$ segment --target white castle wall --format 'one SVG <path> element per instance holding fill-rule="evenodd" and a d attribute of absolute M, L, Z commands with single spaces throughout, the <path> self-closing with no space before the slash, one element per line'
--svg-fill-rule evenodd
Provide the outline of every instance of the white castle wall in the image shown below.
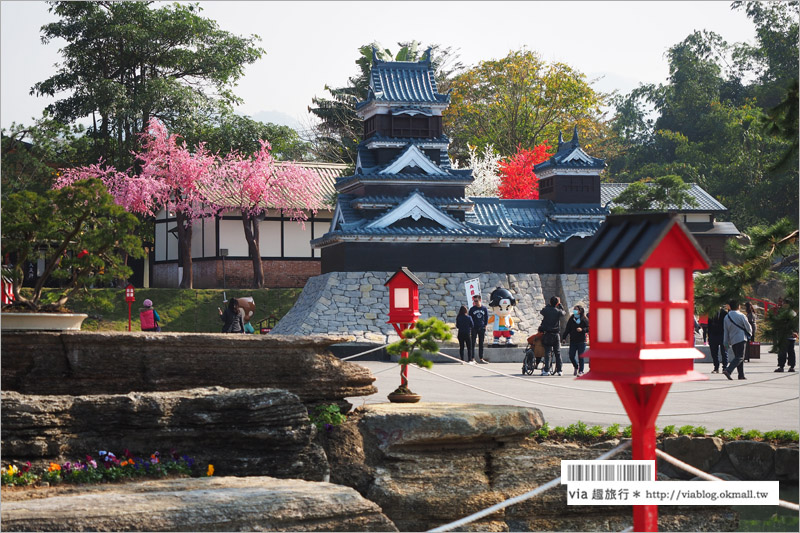
<path fill-rule="evenodd" d="M 398 340 L 391 325 L 386 323 L 388 317 L 389 293 L 384 284 L 395 272 L 333 272 L 310 278 L 296 304 L 273 329 L 273 334 L 306 335 L 322 333 L 353 335 L 358 342 L 386 343 Z M 541 319 L 540 311 L 552 295 L 560 295 L 566 307 L 579 303 L 588 304 L 588 277 L 584 274 L 553 274 L 455 273 L 413 272 L 423 283 L 419 290 L 421 318 L 437 317 L 450 324 L 455 335 L 454 323 L 460 306 L 467 304 L 464 284 L 468 279 L 479 278 L 484 302 L 488 308 L 489 294 L 498 286 L 510 289 L 518 302 L 513 315 L 515 323 L 514 342 L 524 345 L 526 338 L 536 332 Z"/>

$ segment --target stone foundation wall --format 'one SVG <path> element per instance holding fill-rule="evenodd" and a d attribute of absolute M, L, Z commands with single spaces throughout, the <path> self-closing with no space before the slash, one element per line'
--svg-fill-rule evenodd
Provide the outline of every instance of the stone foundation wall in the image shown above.
<path fill-rule="evenodd" d="M 398 338 L 391 325 L 386 323 L 389 307 L 389 293 L 384 284 L 394 272 L 333 272 L 310 278 L 296 304 L 274 329 L 273 333 L 300 335 L 320 333 L 354 335 L 357 342 L 391 343 Z M 437 317 L 454 326 L 459 307 L 467 304 L 464 284 L 468 279 L 479 278 L 484 302 L 488 306 L 489 294 L 498 286 L 510 289 L 518 300 L 513 316 L 515 323 L 514 342 L 524 344 L 527 337 L 535 333 L 540 322 L 540 311 L 552 295 L 559 295 L 567 306 L 579 302 L 588 303 L 588 276 L 584 274 L 554 274 L 456 273 L 414 272 L 424 284 L 419 288 L 421 318 Z"/>

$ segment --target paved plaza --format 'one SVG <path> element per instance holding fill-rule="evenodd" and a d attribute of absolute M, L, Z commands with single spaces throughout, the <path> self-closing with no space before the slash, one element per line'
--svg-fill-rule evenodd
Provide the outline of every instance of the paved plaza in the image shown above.
<path fill-rule="evenodd" d="M 538 407 L 551 427 L 564 426 L 580 421 L 590 425 L 606 426 L 617 423 L 624 427 L 630 423 L 610 382 L 575 380 L 571 364 L 567 361 L 564 367 L 564 376 L 541 377 L 539 369 L 532 376 L 522 376 L 520 363 L 491 363 L 487 365 L 463 365 L 459 363 L 436 363 L 430 372 L 409 364 L 409 384 L 411 389 L 422 396 L 422 402 L 473 403 Z M 800 426 L 800 413 L 798 373 L 775 373 L 777 354 L 769 354 L 765 346 L 761 359 L 745 363 L 746 380 L 728 380 L 721 374 L 711 374 L 712 364 L 700 361 L 695 363 L 695 369 L 709 378 L 705 381 L 679 383 L 672 386 L 657 421 L 658 428 L 670 425 L 705 426 L 709 433 L 721 428 L 728 429 L 739 427 L 764 431 L 777 429 L 797 431 Z M 396 363 L 381 361 L 360 361 L 352 360 L 370 369 L 375 376 L 378 393 L 370 396 L 348 399 L 355 406 L 387 402 L 386 396 L 398 386 L 400 368 Z"/>

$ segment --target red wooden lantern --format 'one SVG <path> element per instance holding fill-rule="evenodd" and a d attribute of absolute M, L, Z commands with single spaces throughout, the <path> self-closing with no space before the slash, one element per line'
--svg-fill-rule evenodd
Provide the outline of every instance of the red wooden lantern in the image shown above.
<path fill-rule="evenodd" d="M 125 300 L 128 304 L 129 318 L 129 326 L 128 330 L 131 331 L 131 304 L 135 301 L 134 288 L 133 284 L 129 284 L 125 290 Z"/>
<path fill-rule="evenodd" d="M 648 214 L 609 216 L 589 245 L 578 258 L 573 268 L 589 270 L 590 348 L 585 355 L 590 358 L 590 371 L 579 379 L 612 381 L 632 424 L 632 452 L 634 460 L 655 460 L 655 421 L 672 382 L 708 379 L 693 369 L 694 361 L 704 355 L 694 348 L 694 324 L 693 271 L 708 268 L 708 259 L 675 214 Z M 639 531 L 657 531 L 657 505 L 634 506 L 634 530 Z"/>
<path fill-rule="evenodd" d="M 423 283 L 404 266 L 398 271 L 384 284 L 389 288 L 390 299 L 389 320 L 387 323 L 408 324 L 414 324 L 420 315 L 419 310 L 419 287 Z"/>
<path fill-rule="evenodd" d="M 390 301 L 388 323 L 392 324 L 398 335 L 402 336 L 403 331 L 412 327 L 420 316 L 419 309 L 419 288 L 423 283 L 412 272 L 405 267 L 401 267 L 399 271 L 392 275 L 385 284 L 389 289 Z M 402 365 L 401 376 L 401 387 L 408 387 L 407 365 Z M 407 358 L 409 353 L 403 352 L 400 357 Z"/>

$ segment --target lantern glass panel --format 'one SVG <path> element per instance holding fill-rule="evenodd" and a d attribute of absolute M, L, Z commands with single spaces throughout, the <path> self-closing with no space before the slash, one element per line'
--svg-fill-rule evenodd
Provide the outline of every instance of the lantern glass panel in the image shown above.
<path fill-rule="evenodd" d="M 612 301 L 613 288 L 612 277 L 612 269 L 598 269 L 597 274 L 597 300 L 600 301 L 608 302 Z"/>
<path fill-rule="evenodd" d="M 663 338 L 662 332 L 661 309 L 645 309 L 645 342 L 652 343 L 662 342 Z"/>
<path fill-rule="evenodd" d="M 410 308 L 409 288 L 394 288 L 394 308 Z"/>
<path fill-rule="evenodd" d="M 636 310 L 632 309 L 622 309 L 620 312 L 620 322 L 621 326 L 620 331 L 620 342 L 625 343 L 636 343 L 637 315 Z"/>
<path fill-rule="evenodd" d="M 597 325 L 596 323 L 597 333 L 596 337 L 598 342 L 613 342 L 613 313 L 611 309 L 598 309 L 597 312 Z"/>
<path fill-rule="evenodd" d="M 680 268 L 669 268 L 669 300 L 674 302 L 679 301 L 685 301 L 686 297 L 685 282 L 684 269 Z"/>
<path fill-rule="evenodd" d="M 669 316 L 670 323 L 669 330 L 669 341 L 672 343 L 686 342 L 687 338 L 687 332 L 686 309 L 669 309 Z"/>
<path fill-rule="evenodd" d="M 620 302 L 636 302 L 636 269 L 620 269 Z"/>
<path fill-rule="evenodd" d="M 662 300 L 661 292 L 661 269 L 644 269 L 644 285 L 645 301 L 653 302 Z"/>

